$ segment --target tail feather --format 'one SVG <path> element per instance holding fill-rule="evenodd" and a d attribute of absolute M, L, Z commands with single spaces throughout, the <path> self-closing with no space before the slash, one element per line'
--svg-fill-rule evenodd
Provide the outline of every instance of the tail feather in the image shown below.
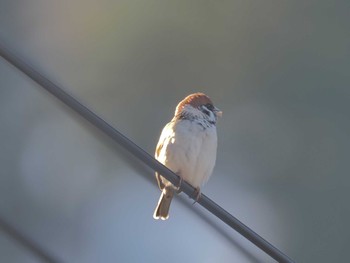
<path fill-rule="evenodd" d="M 169 210 L 172 199 L 174 195 L 174 189 L 170 186 L 166 186 L 163 190 L 159 200 L 153 216 L 155 220 L 156 219 L 159 219 L 164 220 L 168 219 L 169 215 Z"/>

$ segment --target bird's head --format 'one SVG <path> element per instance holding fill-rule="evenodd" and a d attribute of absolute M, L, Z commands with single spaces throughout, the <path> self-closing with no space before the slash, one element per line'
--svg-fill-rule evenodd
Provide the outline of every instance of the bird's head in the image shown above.
<path fill-rule="evenodd" d="M 202 120 L 206 121 L 211 124 L 215 125 L 217 118 L 222 116 L 222 111 L 218 109 L 218 108 L 214 106 L 212 100 L 208 96 L 203 93 L 195 93 L 188 96 L 181 101 L 177 106 L 175 112 L 175 118 L 187 119 L 192 120 Z"/>

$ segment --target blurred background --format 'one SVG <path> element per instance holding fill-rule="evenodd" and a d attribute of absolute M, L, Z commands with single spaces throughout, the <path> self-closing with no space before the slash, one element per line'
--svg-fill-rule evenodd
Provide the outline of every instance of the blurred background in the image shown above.
<path fill-rule="evenodd" d="M 224 113 L 218 124 L 219 141 L 217 163 L 212 177 L 202 191 L 297 262 L 345 262 L 348 257 L 350 206 L 350 179 L 349 175 L 350 135 L 350 66 L 349 1 L 135 1 L 88 1 L 0 0 L 0 41 L 54 82 L 64 88 L 152 155 L 162 128 L 172 117 L 176 104 L 189 93 L 204 91 Z M 63 262 L 170 262 L 275 262 L 271 258 L 182 194 L 172 204 L 169 220 L 162 222 L 153 220 L 152 215 L 160 194 L 152 171 L 1 58 L 0 61 L 0 214 Z M 0 231 L 0 262 L 40 262 L 33 255 L 5 234 Z"/>

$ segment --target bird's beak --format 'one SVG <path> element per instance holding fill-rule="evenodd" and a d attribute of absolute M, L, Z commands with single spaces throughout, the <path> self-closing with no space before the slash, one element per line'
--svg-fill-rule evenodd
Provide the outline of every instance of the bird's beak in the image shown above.
<path fill-rule="evenodd" d="M 217 117 L 222 117 L 223 112 L 219 109 L 215 107 L 214 108 L 214 112 Z"/>

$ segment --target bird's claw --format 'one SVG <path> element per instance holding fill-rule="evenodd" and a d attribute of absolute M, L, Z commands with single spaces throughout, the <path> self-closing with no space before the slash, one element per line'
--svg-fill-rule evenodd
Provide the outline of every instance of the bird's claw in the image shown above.
<path fill-rule="evenodd" d="M 179 175 L 180 180 L 179 181 L 178 186 L 175 187 L 176 192 L 179 193 L 181 192 L 181 187 L 183 180 L 184 179 L 180 176 Z"/>
<path fill-rule="evenodd" d="M 196 187 L 194 193 L 193 191 L 193 196 L 195 200 L 193 204 L 197 203 L 201 197 L 201 191 L 199 187 Z"/>

